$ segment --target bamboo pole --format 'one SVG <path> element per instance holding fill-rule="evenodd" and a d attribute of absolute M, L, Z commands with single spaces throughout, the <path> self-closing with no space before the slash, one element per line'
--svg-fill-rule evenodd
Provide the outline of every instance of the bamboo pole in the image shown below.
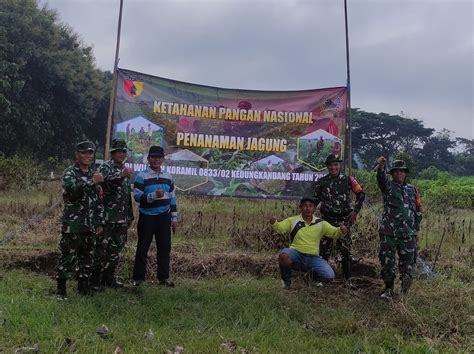
<path fill-rule="evenodd" d="M 111 133 L 113 121 L 113 114 L 115 105 L 115 101 L 117 80 L 117 73 L 119 58 L 120 40 L 122 19 L 123 1 L 124 0 L 120 0 L 120 4 L 117 35 L 116 47 L 112 85 L 109 107 L 107 123 L 106 139 L 105 144 L 104 159 L 107 160 L 109 159 L 109 150 L 111 138 Z"/>
<path fill-rule="evenodd" d="M 345 29 L 346 58 L 347 82 L 347 95 L 346 116 L 347 122 L 346 126 L 348 132 L 346 133 L 348 149 L 345 150 L 348 152 L 348 158 L 346 155 L 346 160 L 348 168 L 348 174 L 351 175 L 352 173 L 352 127 L 351 104 L 351 91 L 350 68 L 349 46 L 348 25 L 347 4 L 347 0 L 344 0 Z"/>

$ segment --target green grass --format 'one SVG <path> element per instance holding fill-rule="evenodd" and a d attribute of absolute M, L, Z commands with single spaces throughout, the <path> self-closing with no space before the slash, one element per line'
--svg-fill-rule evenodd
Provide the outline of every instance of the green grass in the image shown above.
<path fill-rule="evenodd" d="M 474 346 L 473 255 L 474 239 L 471 234 L 472 210 L 457 210 L 435 213 L 428 204 L 421 228 L 421 247 L 427 260 L 433 262 L 443 231 L 445 236 L 436 268 L 447 277 L 415 282 L 408 300 L 388 304 L 377 299 L 381 284 L 377 274 L 370 281 L 375 283 L 354 292 L 342 287 L 340 281 L 320 288 L 307 288 L 297 279 L 294 291 L 281 291 L 276 273 L 276 264 L 269 264 L 275 271 L 273 276 L 251 277 L 238 268 L 239 276 L 223 267 L 219 277 L 206 277 L 196 280 L 193 273 L 180 272 L 175 263 L 173 277 L 178 277 L 177 289 L 166 289 L 148 284 L 139 289 L 106 292 L 90 299 L 77 296 L 73 282 L 69 284 L 69 301 L 57 301 L 53 294 L 55 282 L 45 275 L 12 268 L 16 261 L 30 259 L 31 270 L 40 255 L 49 257 L 51 251 L 58 251 L 60 209 L 54 211 L 44 220 L 0 247 L 0 351 L 12 352 L 16 348 L 39 343 L 41 352 L 113 353 L 118 346 L 126 353 L 163 352 L 182 346 L 186 352 L 225 352 L 222 343 L 231 343 L 250 352 L 357 352 L 392 353 L 473 352 Z M 216 255 L 244 257 L 252 255 L 260 258 L 260 262 L 273 262 L 278 246 L 267 241 L 275 237 L 268 232 L 267 220 L 271 214 L 281 218 L 295 214 L 297 202 L 192 197 L 179 195 L 178 202 L 181 223 L 177 234 L 173 236 L 173 253 L 199 268 L 200 262 Z M 33 216 L 45 210 L 60 194 L 56 187 L 17 197 L 15 192 L 0 192 L 0 241 L 8 230 L 17 230 Z M 354 252 L 377 264 L 377 226 L 381 206 L 363 209 L 354 232 Z M 121 265 L 121 276 L 129 278 L 136 242 L 136 225 L 132 225 Z M 111 334 L 104 339 L 95 333 L 103 323 L 110 328 Z M 155 335 L 152 341 L 143 337 L 150 328 Z M 52 262 L 45 268 L 53 272 Z M 237 265 L 225 263 L 231 269 Z"/>
<path fill-rule="evenodd" d="M 246 277 L 201 280 L 179 279 L 178 288 L 170 289 L 149 285 L 121 291 L 109 290 L 93 297 L 80 297 L 70 284 L 68 301 L 59 301 L 52 295 L 53 281 L 44 276 L 8 270 L 0 283 L 0 309 L 3 318 L 0 322 L 0 350 L 11 351 L 18 347 L 29 346 L 38 343 L 42 352 L 112 353 L 118 347 L 128 353 L 161 352 L 181 346 L 188 352 L 215 352 L 221 350 L 221 343 L 233 341 L 240 347 L 252 352 L 426 352 L 440 351 L 445 352 L 470 351 L 468 335 L 474 329 L 468 315 L 474 310 L 468 299 L 468 291 L 460 282 L 418 282 L 408 303 L 399 302 L 392 305 L 375 300 L 374 293 L 352 292 L 335 283 L 321 288 L 309 288 L 297 283 L 294 290 L 282 291 L 276 278 L 257 279 Z M 111 332 L 105 339 L 95 333 L 102 324 L 106 324 Z M 155 333 L 152 341 L 144 338 L 149 328 Z M 435 288 L 438 296 L 432 295 Z"/>

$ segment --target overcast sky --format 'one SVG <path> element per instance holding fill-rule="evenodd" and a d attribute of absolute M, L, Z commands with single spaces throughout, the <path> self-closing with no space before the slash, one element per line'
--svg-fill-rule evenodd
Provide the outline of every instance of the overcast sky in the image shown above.
<path fill-rule="evenodd" d="M 152 0 L 124 0 L 124 6 L 119 67 L 159 76 L 195 83 L 230 88 L 289 90 L 342 86 L 346 85 L 346 71 L 343 0 Z M 455 136 L 474 138 L 474 57 L 474 0 L 348 0 L 352 106 L 371 112 L 383 112 L 421 119 L 427 127 L 453 130 Z M 112 70 L 114 61 L 119 0 L 41 0 L 51 8 L 57 9 L 62 21 L 71 25 L 86 45 L 93 46 L 97 64 L 101 69 Z"/>

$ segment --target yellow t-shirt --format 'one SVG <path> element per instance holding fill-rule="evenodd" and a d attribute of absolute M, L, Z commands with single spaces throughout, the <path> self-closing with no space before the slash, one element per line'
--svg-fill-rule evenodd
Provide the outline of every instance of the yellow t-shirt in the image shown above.
<path fill-rule="evenodd" d="M 311 223 L 307 224 L 304 220 L 301 214 L 296 216 L 291 217 L 279 222 L 275 222 L 272 226 L 273 230 L 278 233 L 289 233 L 294 235 L 290 248 L 294 249 L 302 253 L 313 255 L 319 255 L 319 246 L 321 238 L 325 236 L 332 238 L 338 238 L 344 235 L 339 227 L 335 227 L 325 221 L 322 221 L 314 216 Z"/>

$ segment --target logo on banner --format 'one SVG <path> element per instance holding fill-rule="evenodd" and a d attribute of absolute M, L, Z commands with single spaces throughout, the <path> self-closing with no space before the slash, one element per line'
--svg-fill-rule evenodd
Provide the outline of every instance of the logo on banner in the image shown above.
<path fill-rule="evenodd" d="M 142 93 L 143 87 L 143 82 L 129 79 L 124 81 L 124 89 L 127 94 L 132 97 L 134 97 L 138 96 Z"/>

